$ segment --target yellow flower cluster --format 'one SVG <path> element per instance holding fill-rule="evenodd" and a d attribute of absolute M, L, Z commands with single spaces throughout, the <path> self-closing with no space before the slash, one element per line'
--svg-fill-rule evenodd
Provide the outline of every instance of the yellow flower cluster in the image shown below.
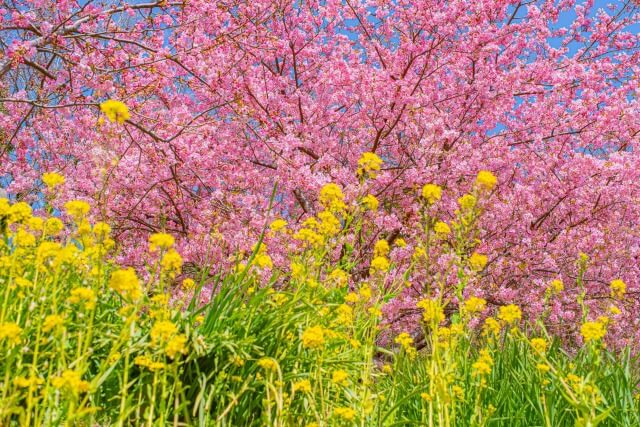
<path fill-rule="evenodd" d="M 363 205 L 365 209 L 372 211 L 377 211 L 379 207 L 379 202 L 377 198 L 373 195 L 369 194 L 362 198 L 362 205 Z"/>
<path fill-rule="evenodd" d="M 451 230 L 448 224 L 444 222 L 440 221 L 436 222 L 433 229 L 438 236 L 439 237 L 443 238 L 447 236 L 451 233 Z"/>
<path fill-rule="evenodd" d="M 499 309 L 498 318 L 508 324 L 511 324 L 521 320 L 522 314 L 521 310 L 518 306 L 513 304 L 510 304 L 505 306 L 501 306 Z"/>
<path fill-rule="evenodd" d="M 312 391 L 312 387 L 310 381 L 308 380 L 301 380 L 299 381 L 294 383 L 292 388 L 294 392 L 297 391 L 304 393 L 309 393 Z"/>
<path fill-rule="evenodd" d="M 46 185 L 48 189 L 52 190 L 61 185 L 65 183 L 65 177 L 55 172 L 47 172 L 42 175 L 42 182 Z"/>
<path fill-rule="evenodd" d="M 486 300 L 474 296 L 467 299 L 464 303 L 464 307 L 466 312 L 470 314 L 480 313 L 485 309 L 486 305 Z"/>
<path fill-rule="evenodd" d="M 489 190 L 493 189 L 497 183 L 497 179 L 493 173 L 485 170 L 481 170 L 478 174 L 476 178 L 475 185 L 480 188 L 484 189 Z"/>
<path fill-rule="evenodd" d="M 544 354 L 547 350 L 548 345 L 547 341 L 543 338 L 532 338 L 530 342 L 531 346 L 537 354 Z"/>
<path fill-rule="evenodd" d="M 343 212 L 346 208 L 344 200 L 345 198 L 341 188 L 337 185 L 333 183 L 330 183 L 323 186 L 320 191 L 319 196 L 319 200 L 322 206 L 326 209 L 332 212 Z"/>
<path fill-rule="evenodd" d="M 325 343 L 325 336 L 324 329 L 320 326 L 314 326 L 308 328 L 303 332 L 301 337 L 302 343 L 305 348 L 315 349 L 323 347 Z"/>
<path fill-rule="evenodd" d="M 165 251 L 173 247 L 175 243 L 174 237 L 169 234 L 165 233 L 156 233 L 149 236 L 149 252 L 156 252 L 157 250 L 161 250 Z"/>
<path fill-rule="evenodd" d="M 425 184 L 422 189 L 422 196 L 425 201 L 429 206 L 440 200 L 442 196 L 442 188 L 435 184 Z"/>
<path fill-rule="evenodd" d="M 357 413 L 354 409 L 346 407 L 339 407 L 334 409 L 334 415 L 338 418 L 340 418 L 347 421 L 353 421 L 355 418 Z"/>
<path fill-rule="evenodd" d="M 121 124 L 130 119 L 130 115 L 128 107 L 122 102 L 117 100 L 111 100 L 111 99 L 101 103 L 100 106 L 101 111 L 104 113 L 111 122 L 116 122 Z"/>
<path fill-rule="evenodd" d="M 93 310 L 96 306 L 97 298 L 94 290 L 90 288 L 86 287 L 79 287 L 72 290 L 68 299 L 67 299 L 69 303 L 81 305 L 88 310 Z"/>
<path fill-rule="evenodd" d="M 287 221 L 286 221 L 282 219 L 275 219 L 270 225 L 270 230 L 274 233 L 276 233 L 285 230 L 287 226 Z"/>
<path fill-rule="evenodd" d="M 137 301 L 142 297 L 143 293 L 135 271 L 131 268 L 115 270 L 111 275 L 109 283 L 109 287 L 120 294 L 125 300 L 132 301 Z"/>
<path fill-rule="evenodd" d="M 616 279 L 611 281 L 610 286 L 611 294 L 612 298 L 623 298 L 626 292 L 626 286 L 625 282 L 620 279 Z"/>
<path fill-rule="evenodd" d="M 472 367 L 474 371 L 474 375 L 478 376 L 482 376 L 486 375 L 490 373 L 494 362 L 492 357 L 487 349 L 482 349 L 476 362 L 473 363 Z"/>
<path fill-rule="evenodd" d="M 175 275 L 180 273 L 182 268 L 183 260 L 181 256 L 177 251 L 173 249 L 169 249 L 163 256 L 160 263 L 162 271 L 167 274 L 171 277 L 175 277 Z"/>
<path fill-rule="evenodd" d="M 466 211 L 470 211 L 471 210 L 476 206 L 477 202 L 477 198 L 474 196 L 470 194 L 466 194 L 458 198 L 458 203 L 461 208 Z"/>
<path fill-rule="evenodd" d="M 606 324 L 600 321 L 593 321 L 589 322 L 585 322 L 581 327 L 581 334 L 586 342 L 597 341 L 601 340 L 606 334 Z"/>
<path fill-rule="evenodd" d="M 357 173 L 359 177 L 364 177 L 375 178 L 380 170 L 383 162 L 381 158 L 374 153 L 370 152 L 364 152 L 358 161 L 358 168 Z"/>
<path fill-rule="evenodd" d="M 443 321 L 445 317 L 443 309 L 439 302 L 435 300 L 429 299 L 423 299 L 416 304 L 417 307 L 423 309 L 423 319 L 425 323 L 432 324 L 430 323 L 438 324 Z"/>
<path fill-rule="evenodd" d="M 11 322 L 4 322 L 0 324 L 0 342 L 6 340 L 10 343 L 15 345 L 20 343 L 21 338 L 22 328 L 15 323 Z"/>
<path fill-rule="evenodd" d="M 488 261 L 488 257 L 485 255 L 475 252 L 469 257 L 468 261 L 470 268 L 475 271 L 480 271 L 484 269 Z"/>
<path fill-rule="evenodd" d="M 51 380 L 51 384 L 56 388 L 65 390 L 74 394 L 78 394 L 89 390 L 90 384 L 86 381 L 82 380 L 82 376 L 79 372 L 72 370 L 65 370 L 59 377 L 55 377 Z"/>
<path fill-rule="evenodd" d="M 68 215 L 72 217 L 76 222 L 80 222 L 90 211 L 90 205 L 86 202 L 78 200 L 68 201 L 64 206 L 66 211 Z"/>

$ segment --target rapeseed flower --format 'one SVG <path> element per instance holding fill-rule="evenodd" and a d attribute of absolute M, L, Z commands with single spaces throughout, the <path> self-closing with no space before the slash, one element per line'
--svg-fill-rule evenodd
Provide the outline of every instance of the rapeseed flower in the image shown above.
<path fill-rule="evenodd" d="M 498 318 L 509 324 L 513 323 L 520 320 L 522 316 L 522 312 L 518 306 L 513 304 L 508 304 L 510 305 L 503 306 L 499 308 Z"/>
<path fill-rule="evenodd" d="M 100 106 L 101 111 L 104 113 L 111 122 L 116 122 L 121 124 L 130 119 L 130 115 L 128 107 L 121 101 L 115 100 L 110 99 L 101 103 Z"/>
<path fill-rule="evenodd" d="M 167 233 L 155 233 L 149 236 L 149 252 L 155 252 L 161 250 L 165 251 L 173 247 L 175 240 L 173 236 Z"/>
<path fill-rule="evenodd" d="M 325 336 L 324 329 L 319 326 L 315 326 L 307 328 L 303 333 L 301 337 L 302 343 L 305 348 L 309 348 L 314 349 L 323 347 L 325 343 Z"/>
<path fill-rule="evenodd" d="M 475 181 L 475 185 L 479 187 L 484 189 L 489 190 L 493 189 L 497 183 L 497 179 L 493 173 L 485 170 L 481 170 L 478 174 Z"/>
<path fill-rule="evenodd" d="M 373 195 L 369 194 L 362 198 L 362 204 L 364 208 L 370 211 L 377 211 L 379 207 L 379 202 L 377 198 Z"/>
<path fill-rule="evenodd" d="M 42 180 L 49 190 L 52 190 L 61 185 L 65 183 L 65 177 L 55 172 L 47 172 L 42 175 Z"/>
<path fill-rule="evenodd" d="M 441 199 L 442 193 L 442 189 L 440 186 L 433 184 L 425 184 L 422 189 L 422 196 L 428 205 L 431 205 Z"/>
<path fill-rule="evenodd" d="M 364 177 L 375 178 L 380 170 L 383 162 L 381 158 L 374 153 L 370 152 L 364 152 L 358 161 L 358 166 L 357 175 L 360 177 Z"/>
<path fill-rule="evenodd" d="M 599 322 L 585 322 L 581 327 L 581 334 L 586 342 L 597 341 L 603 338 L 606 334 L 606 327 L 603 323 Z"/>

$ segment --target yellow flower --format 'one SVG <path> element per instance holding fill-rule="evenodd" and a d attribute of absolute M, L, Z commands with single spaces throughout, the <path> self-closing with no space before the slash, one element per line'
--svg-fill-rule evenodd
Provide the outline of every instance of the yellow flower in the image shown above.
<path fill-rule="evenodd" d="M 368 313 L 372 315 L 373 317 L 378 318 L 382 316 L 382 312 L 381 309 L 375 306 L 371 307 L 370 307 L 367 309 Z"/>
<path fill-rule="evenodd" d="M 377 211 L 379 207 L 379 202 L 377 198 L 373 195 L 371 194 L 367 194 L 362 200 L 362 205 L 363 205 L 365 209 L 372 211 Z"/>
<path fill-rule="evenodd" d="M 36 256 L 37 264 L 40 266 L 46 267 L 50 266 L 51 259 L 57 256 L 62 247 L 59 243 L 55 242 L 47 241 L 43 241 L 38 247 L 36 251 Z"/>
<path fill-rule="evenodd" d="M 376 256 L 372 261 L 370 267 L 370 271 L 372 274 L 376 272 L 385 272 L 389 269 L 390 265 L 388 259 L 382 256 Z"/>
<path fill-rule="evenodd" d="M 328 276 L 327 279 L 334 284 L 339 287 L 346 285 L 348 283 L 349 277 L 348 273 L 343 270 L 339 268 L 335 268 Z M 315 286 L 310 286 L 313 287 Z"/>
<path fill-rule="evenodd" d="M 90 288 L 84 287 L 80 287 L 72 290 L 68 299 L 68 302 L 75 304 L 82 304 L 86 309 L 91 310 L 95 308 L 97 299 L 95 292 Z"/>
<path fill-rule="evenodd" d="M 366 177 L 375 178 L 380 170 L 383 162 L 381 158 L 374 153 L 370 152 L 364 152 L 358 161 L 358 169 L 357 174 L 361 177 Z"/>
<path fill-rule="evenodd" d="M 444 237 L 450 234 L 451 230 L 449 226 L 445 222 L 439 221 L 434 225 L 434 230 L 439 236 Z"/>
<path fill-rule="evenodd" d="M 478 174 L 476 178 L 475 184 L 480 188 L 485 188 L 483 189 L 489 190 L 493 189 L 497 183 L 497 179 L 494 174 L 489 171 L 481 170 Z"/>
<path fill-rule="evenodd" d="M 405 239 L 401 238 L 399 238 L 395 240 L 395 245 L 398 247 L 403 248 L 407 246 Z"/>
<path fill-rule="evenodd" d="M 618 315 L 622 313 L 622 312 L 617 306 L 613 305 L 609 307 L 609 313 L 612 315 Z"/>
<path fill-rule="evenodd" d="M 44 184 L 48 187 L 48 189 L 52 190 L 60 185 L 64 184 L 65 180 L 64 176 L 61 175 L 55 172 L 47 172 L 42 175 L 42 180 Z"/>
<path fill-rule="evenodd" d="M 392 366 L 389 364 L 384 364 L 382 367 L 382 372 L 386 374 L 391 374 L 393 370 Z"/>
<path fill-rule="evenodd" d="M 493 359 L 487 349 L 481 349 L 478 359 L 472 366 L 474 370 L 474 375 L 482 376 L 491 373 L 491 368 L 493 364 Z"/>
<path fill-rule="evenodd" d="M 469 257 L 468 261 L 469 265 L 472 269 L 476 271 L 480 271 L 484 269 L 488 261 L 488 259 L 486 255 L 480 254 L 476 252 L 475 252 Z"/>
<path fill-rule="evenodd" d="M 294 239 L 299 240 L 313 247 L 317 247 L 322 244 L 323 240 L 322 236 L 313 230 L 309 228 L 301 228 L 293 237 Z"/>
<path fill-rule="evenodd" d="M 432 401 L 432 398 L 430 394 L 425 392 L 424 392 L 420 394 L 421 399 L 428 402 Z"/>
<path fill-rule="evenodd" d="M 626 286 L 625 282 L 620 279 L 616 279 L 611 281 L 610 286 L 611 292 L 611 296 L 614 298 L 622 298 L 626 292 Z"/>
<path fill-rule="evenodd" d="M 350 325 L 353 321 L 353 310 L 350 306 L 345 304 L 341 304 L 336 310 L 336 323 L 343 325 Z"/>
<path fill-rule="evenodd" d="M 173 247 L 175 243 L 174 237 L 167 233 L 155 233 L 149 236 L 149 252 L 155 252 L 158 250 L 167 250 Z"/>
<path fill-rule="evenodd" d="M 100 221 L 101 222 L 96 222 L 93 227 L 93 232 L 96 237 L 101 240 L 103 240 L 110 236 L 111 231 L 111 227 L 107 223 Z"/>
<path fill-rule="evenodd" d="M 358 302 L 359 298 L 358 294 L 357 294 L 354 292 L 350 292 L 346 295 L 345 300 L 345 302 L 348 303 L 354 304 Z"/>
<path fill-rule="evenodd" d="M 500 333 L 501 327 L 499 323 L 496 319 L 492 317 L 488 317 L 485 321 L 483 327 L 483 334 L 486 335 L 491 335 L 489 334 L 497 335 Z"/>
<path fill-rule="evenodd" d="M 278 365 L 277 363 L 274 359 L 265 357 L 258 360 L 258 365 L 262 368 L 267 371 L 276 370 Z"/>
<path fill-rule="evenodd" d="M 464 307 L 467 312 L 472 314 L 481 312 L 485 309 L 486 305 L 486 299 L 475 297 L 471 297 L 464 302 Z"/>
<path fill-rule="evenodd" d="M 522 312 L 518 306 L 513 304 L 500 307 L 499 310 L 498 318 L 509 324 L 513 323 L 520 320 L 522 316 Z"/>
<path fill-rule="evenodd" d="M 65 370 L 60 376 L 52 378 L 51 383 L 54 388 L 67 390 L 72 393 L 77 394 L 88 391 L 90 386 L 88 382 L 81 379 L 81 375 L 79 372 L 72 370 Z"/>
<path fill-rule="evenodd" d="M 440 186 L 433 184 L 425 184 L 422 189 L 422 197 L 424 198 L 428 205 L 430 205 L 436 202 L 441 199 L 442 193 L 442 189 Z"/>
<path fill-rule="evenodd" d="M 104 113 L 111 122 L 116 122 L 121 124 L 130 119 L 130 114 L 127 106 L 123 102 L 115 100 L 110 99 L 101 103 L 100 106 L 101 111 Z"/>
<path fill-rule="evenodd" d="M 346 206 L 344 202 L 344 195 L 340 187 L 332 182 L 328 184 L 324 185 L 320 191 L 319 198 L 321 204 L 328 210 L 332 212 L 340 212 L 345 210 Z"/>
<path fill-rule="evenodd" d="M 57 218 L 48 218 L 45 222 L 44 227 L 46 235 L 47 234 L 53 236 L 57 235 L 59 232 L 63 230 L 64 226 L 61 220 Z"/>
<path fill-rule="evenodd" d="M 29 228 L 33 231 L 40 232 L 43 230 L 44 221 L 42 218 L 38 217 L 32 217 L 28 220 L 27 224 Z"/>
<path fill-rule="evenodd" d="M 462 387 L 455 385 L 453 386 L 452 387 L 452 392 L 455 398 L 459 400 L 463 400 L 464 398 L 464 390 Z"/>
<path fill-rule="evenodd" d="M 536 366 L 538 370 L 542 373 L 545 373 L 549 371 L 550 370 L 550 366 L 546 364 L 542 363 L 538 363 Z"/>
<path fill-rule="evenodd" d="M 334 409 L 334 415 L 339 418 L 341 418 L 345 420 L 350 421 L 354 420 L 356 416 L 356 411 L 351 408 L 343 407 L 339 407 Z"/>
<path fill-rule="evenodd" d="M 581 333 L 583 337 L 586 342 L 597 341 L 603 338 L 606 334 L 606 327 L 603 323 L 599 322 L 585 322 L 581 327 Z"/>
<path fill-rule="evenodd" d="M 318 227 L 318 231 L 321 235 L 328 236 L 333 236 L 339 233 L 341 226 L 340 222 L 331 212 L 327 211 L 322 211 L 317 215 L 321 222 L 319 223 Z"/>
<path fill-rule="evenodd" d="M 64 206 L 66 211 L 75 221 L 79 221 L 87 215 L 90 210 L 90 205 L 86 202 L 78 200 L 68 201 Z"/>
<path fill-rule="evenodd" d="M 262 253 L 256 255 L 255 260 L 257 266 L 262 269 L 268 268 L 272 268 L 273 266 L 272 260 L 270 256 L 268 254 Z"/>
<path fill-rule="evenodd" d="M 310 393 L 312 389 L 311 384 L 309 380 L 302 380 L 293 384 L 293 391 L 299 391 L 305 393 Z"/>
<path fill-rule="evenodd" d="M 561 279 L 555 279 L 550 283 L 549 288 L 553 293 L 558 294 L 564 290 L 564 285 Z"/>
<path fill-rule="evenodd" d="M 445 317 L 444 314 L 443 309 L 437 301 L 429 299 L 425 299 L 418 302 L 416 306 L 423 309 L 423 320 L 427 323 L 432 323 L 438 324 L 443 321 Z"/>
<path fill-rule="evenodd" d="M 477 202 L 477 201 L 476 197 L 470 194 L 466 194 L 458 198 L 458 203 L 463 210 L 470 210 L 474 208 Z"/>
<path fill-rule="evenodd" d="M 132 267 L 115 271 L 111 275 L 109 283 L 109 287 L 120 294 L 124 298 L 131 301 L 135 301 L 141 298 L 143 294 L 136 274 Z"/>
<path fill-rule="evenodd" d="M 17 202 L 10 207 L 8 211 L 8 218 L 10 223 L 22 223 L 26 222 L 31 218 L 32 210 L 31 206 L 24 202 Z"/>
<path fill-rule="evenodd" d="M 547 343 L 545 339 L 541 338 L 534 338 L 532 339 L 531 339 L 530 343 L 532 347 L 537 353 L 542 354 L 546 352 L 547 348 Z"/>
<path fill-rule="evenodd" d="M 6 339 L 9 343 L 14 344 L 19 344 L 21 340 L 20 336 L 22 332 L 22 328 L 15 323 L 11 322 L 0 323 L 0 341 Z"/>
<path fill-rule="evenodd" d="M 414 341 L 414 340 L 408 333 L 404 332 L 400 334 L 395 338 L 395 343 L 399 344 L 405 349 L 412 346 Z"/>
<path fill-rule="evenodd" d="M 161 263 L 161 267 L 163 272 L 167 273 L 173 277 L 177 274 L 180 273 L 183 262 L 181 255 L 173 249 L 171 249 L 166 252 L 162 258 Z"/>
<path fill-rule="evenodd" d="M 169 339 L 165 348 L 165 352 L 170 359 L 174 359 L 178 353 L 185 354 L 187 353 L 186 345 L 187 341 L 187 337 L 183 334 L 179 334 Z"/>
<path fill-rule="evenodd" d="M 23 388 L 34 387 L 38 385 L 42 385 L 44 382 L 43 378 L 35 377 L 26 378 L 22 376 L 17 376 L 12 381 L 15 386 L 19 388 Z"/>
<path fill-rule="evenodd" d="M 152 328 L 150 334 L 153 344 L 157 344 L 160 342 L 166 342 L 176 333 L 178 329 L 176 325 L 172 322 L 167 320 L 162 320 L 154 323 Z"/>
<path fill-rule="evenodd" d="M 389 245 L 387 241 L 383 239 L 377 241 L 374 247 L 374 257 L 385 257 L 389 254 L 390 250 L 390 249 Z"/>
<path fill-rule="evenodd" d="M 474 371 L 474 375 L 480 375 L 480 376 L 488 374 L 491 372 L 491 366 L 487 363 L 483 361 L 478 361 L 474 363 L 473 363 L 472 367 Z"/>
<path fill-rule="evenodd" d="M 337 370 L 332 373 L 332 381 L 333 383 L 338 385 L 347 386 L 348 382 L 348 374 L 346 371 L 342 370 Z"/>
<path fill-rule="evenodd" d="M 195 288 L 195 282 L 194 280 L 190 278 L 187 278 L 182 281 L 182 288 L 187 291 L 191 290 Z"/>
<path fill-rule="evenodd" d="M 46 316 L 43 322 L 42 326 L 42 330 L 46 333 L 58 328 L 58 327 L 63 325 L 64 323 L 64 319 L 62 316 L 55 314 L 57 315 L 50 315 Z"/>
<path fill-rule="evenodd" d="M 319 326 L 314 326 L 306 329 L 303 333 L 301 337 L 302 343 L 305 348 L 319 348 L 324 346 L 325 340 L 325 336 L 323 328 Z"/>
<path fill-rule="evenodd" d="M 369 285 L 365 283 L 360 287 L 359 292 L 360 297 L 361 297 L 366 301 L 370 299 L 372 295 L 372 291 Z"/>
<path fill-rule="evenodd" d="M 275 233 L 279 232 L 285 229 L 287 225 L 287 221 L 286 221 L 282 219 L 275 219 L 270 225 L 270 230 Z"/>

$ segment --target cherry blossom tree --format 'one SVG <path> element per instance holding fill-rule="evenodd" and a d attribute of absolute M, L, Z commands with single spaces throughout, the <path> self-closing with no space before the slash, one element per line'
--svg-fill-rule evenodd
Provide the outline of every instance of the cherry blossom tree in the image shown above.
<path fill-rule="evenodd" d="M 546 283 L 555 278 L 573 281 L 579 252 L 590 254 L 590 265 L 586 279 L 588 295 L 594 302 L 607 297 L 609 280 L 620 277 L 630 286 L 624 314 L 637 331 L 639 280 L 640 165 L 636 147 L 640 136 L 638 4 L 630 0 L 595 6 L 594 1 L 336 0 L 291 2 L 274 0 L 96 1 L 2 0 L 0 8 L 0 88 L 1 170 L 10 195 L 33 202 L 39 198 L 41 173 L 56 170 L 68 178 L 55 203 L 77 198 L 92 201 L 94 216 L 110 222 L 132 263 L 150 231 L 165 230 L 177 236 L 184 256 L 196 263 L 209 256 L 223 258 L 235 248 L 250 248 L 262 227 L 270 193 L 277 182 L 276 210 L 293 224 L 316 212 L 316 192 L 325 183 L 336 182 L 350 198 L 362 190 L 355 173 L 362 152 L 375 152 L 385 161 L 380 176 L 366 188 L 381 201 L 375 222 L 379 236 L 406 235 L 417 214 L 416 196 L 424 183 L 437 183 L 445 189 L 437 211 L 444 221 L 452 219 L 457 197 L 469 189 L 479 169 L 493 170 L 500 181 L 484 207 L 481 240 L 489 261 L 478 289 L 490 295 L 495 303 L 519 302 L 534 314 L 540 311 Z M 101 120 L 100 102 L 115 98 L 128 104 L 131 118 L 121 124 Z M 575 294 L 569 291 L 554 309 L 553 319 L 572 319 Z M 415 303 L 409 293 L 390 304 L 392 312 Z"/>

